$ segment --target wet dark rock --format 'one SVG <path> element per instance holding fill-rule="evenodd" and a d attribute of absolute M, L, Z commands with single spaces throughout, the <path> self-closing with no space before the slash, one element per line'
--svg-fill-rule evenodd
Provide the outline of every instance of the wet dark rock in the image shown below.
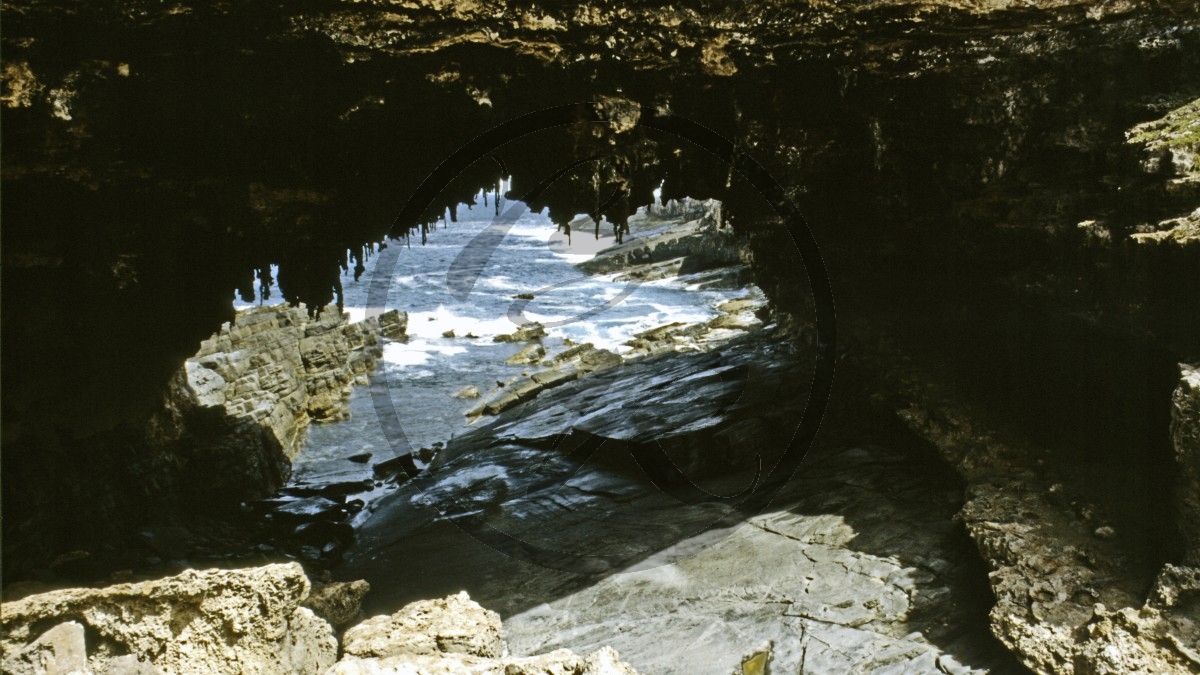
<path fill-rule="evenodd" d="M 396 188 L 415 187 L 451 152 L 495 124 L 544 107 L 546 96 L 593 102 L 578 111 L 583 124 L 508 161 L 515 185 L 534 185 L 568 155 L 595 152 L 611 158 L 599 172 L 570 178 L 533 205 L 563 225 L 613 190 L 622 196 L 606 215 L 619 231 L 659 187 L 667 200 L 688 195 L 722 199 L 721 225 L 749 241 L 755 274 L 797 341 L 811 341 L 812 294 L 794 244 L 799 233 L 704 149 L 653 138 L 668 111 L 734 141 L 804 212 L 837 296 L 839 337 L 859 340 L 843 355 L 875 373 L 917 359 L 935 334 L 939 352 L 904 376 L 948 387 L 923 396 L 892 380 L 855 393 L 888 399 L 970 484 L 964 520 L 993 569 L 997 633 L 1040 670 L 1175 666 L 1103 660 L 1105 648 L 1133 656 L 1132 624 L 1107 612 L 1140 612 L 1164 562 L 1195 559 L 1190 449 L 1183 445 L 1182 508 L 1165 487 L 1179 477 L 1165 419 L 1178 376 L 1159 372 L 1198 358 L 1200 262 L 1194 242 L 1197 51 L 1196 8 L 1188 2 L 838 3 L 549 5 L 446 3 L 119 6 L 21 0 L 5 9 L 4 340 L 4 380 L 5 571 L 33 572 L 64 551 L 85 550 L 183 514 L 206 514 L 266 495 L 285 482 L 290 439 L 262 433 L 276 406 L 202 412 L 174 405 L 180 359 L 232 317 L 227 295 L 281 264 L 279 294 L 313 312 L 333 303 L 341 265 L 357 266 L 396 220 Z M 392 235 L 412 233 L 495 179 L 502 169 L 483 161 L 425 213 L 405 214 Z M 333 333 L 322 324 L 304 331 L 308 363 L 324 367 L 342 354 L 317 343 Z M 758 428 L 728 428 L 703 459 L 753 446 Z M 335 376 L 319 385 L 331 394 L 309 417 L 336 419 L 342 390 Z M 1084 515 L 1097 492 L 1139 508 Z M 1112 599 L 1094 624 L 1083 622 L 1093 585 Z M 1045 506 L 1057 470 L 1078 497 Z M 617 433 L 615 417 L 595 415 L 587 433 Z M 706 420 L 664 406 L 673 422 L 702 425 Z M 817 645 L 812 652 L 822 668 L 845 666 Z M 597 401 L 620 402 L 578 383 L 563 384 Z M 636 428 L 662 430 L 627 404 Z M 1092 536 L 1116 514 L 1112 541 Z M 759 639 L 730 651 L 739 657 L 762 650 Z M 708 284 L 730 283 L 726 271 L 709 270 Z M 687 256 L 653 263 L 683 270 Z M 1163 636 L 1156 648 L 1187 656 Z M 543 410 L 540 431 L 557 433 Z M 893 645 L 866 641 L 873 654 Z"/>
<path fill-rule="evenodd" d="M 716 533 L 696 534 L 732 506 L 718 497 L 684 506 L 643 451 L 655 442 L 686 478 L 713 495 L 733 495 L 754 481 L 755 452 L 769 471 L 795 427 L 797 409 L 805 404 L 808 362 L 789 343 L 774 344 L 768 331 L 732 341 L 720 351 L 644 358 L 560 386 L 457 437 L 438 453 L 425 477 L 382 499 L 338 572 L 370 581 L 369 609 L 383 609 L 423 595 L 420 585 L 463 587 L 502 610 L 513 648 L 529 651 L 568 648 L 581 653 L 611 643 L 641 672 L 735 672 L 770 641 L 770 672 L 870 672 L 892 666 L 916 672 L 1019 672 L 987 631 L 986 612 L 989 596 L 970 542 L 952 518 L 962 498 L 954 475 L 918 449 L 821 444 L 770 508 Z M 500 531 L 542 551 L 531 565 L 528 548 L 497 552 L 461 535 L 483 520 L 485 531 Z M 445 519 L 429 523 L 420 495 L 449 495 Z M 573 554 L 605 560 L 587 577 L 563 568 Z M 686 650 L 662 649 L 667 635 L 707 636 Z M 406 558 L 389 560 L 385 549 L 404 540 Z M 866 416 L 847 414 L 863 426 Z"/>
<path fill-rule="evenodd" d="M 360 464 L 369 462 L 372 456 L 372 453 L 362 453 L 349 456 L 346 459 L 351 462 L 360 463 Z"/>
<path fill-rule="evenodd" d="M 319 520 L 312 522 L 306 522 L 296 526 L 292 531 L 288 542 L 322 547 L 329 543 L 336 543 L 341 547 L 347 546 L 354 541 L 354 530 L 348 523 Z"/>
<path fill-rule="evenodd" d="M 347 513 L 346 503 L 323 497 L 310 497 L 293 500 L 278 500 L 271 502 L 270 515 L 277 521 L 287 522 L 296 521 L 331 520 L 341 520 Z"/>
<path fill-rule="evenodd" d="M 359 480 L 345 481 L 338 481 L 326 483 L 294 483 L 278 491 L 278 495 L 297 497 L 306 497 L 321 496 L 335 499 L 349 495 L 363 492 L 369 490 L 374 482 L 368 478 L 363 478 Z"/>
<path fill-rule="evenodd" d="M 411 454 L 401 454 L 384 461 L 374 464 L 373 471 L 376 476 L 387 477 L 395 477 L 401 480 L 415 476 L 420 472 Z"/>

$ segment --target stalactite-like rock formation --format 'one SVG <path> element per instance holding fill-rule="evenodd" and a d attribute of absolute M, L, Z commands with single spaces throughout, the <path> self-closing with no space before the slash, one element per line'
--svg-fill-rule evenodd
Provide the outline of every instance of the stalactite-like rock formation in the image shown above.
<path fill-rule="evenodd" d="M 660 129 L 671 119 L 693 120 L 759 163 L 807 218 L 836 298 L 842 376 L 860 385 L 878 374 L 880 387 L 848 387 L 906 415 L 970 481 L 994 473 L 1036 492 L 1050 475 L 1066 476 L 1063 489 L 1129 520 L 1098 547 L 1132 561 L 1139 590 L 1115 590 L 1125 608 L 1142 608 L 1160 571 L 1182 561 L 1194 524 L 1185 487 L 1182 510 L 1163 488 L 1177 470 L 1169 429 L 1177 363 L 1200 360 L 1200 243 L 1196 242 L 1196 97 L 1200 87 L 1200 16 L 1191 2 L 1039 0 L 1035 2 L 677 3 L 667 8 L 634 0 L 551 7 L 523 2 L 300 3 L 281 8 L 254 2 L 108 5 L 15 0 L 4 8 L 3 257 L 5 548 L 48 560 L 78 543 L 51 533 L 88 532 L 100 516 L 146 500 L 190 508 L 168 483 L 129 481 L 129 470 L 166 460 L 130 439 L 165 420 L 161 402 L 185 359 L 232 315 L 228 297 L 277 264 L 282 299 L 321 308 L 337 298 L 339 269 L 358 266 L 374 241 L 421 231 L 502 178 L 565 229 L 581 213 L 618 228 L 654 195 L 721 199 L 724 219 L 752 252 L 756 279 L 794 332 L 812 338 L 813 292 L 790 233 L 771 207 L 726 160 Z M 515 137 L 433 186 L 424 180 L 490 128 L 557 105 L 574 105 L 571 120 Z M 947 419 L 961 421 L 994 444 L 942 443 Z M 268 461 L 241 488 L 279 480 Z M 1007 559 L 989 550 L 990 535 L 978 535 L 982 552 L 997 565 Z M 1013 637 L 1028 664 L 1050 663 Z M 39 513 L 55 514 L 57 528 L 36 527 Z M 180 458 L 195 439 L 170 438 Z M 1086 621 L 1074 606 L 1058 626 Z M 1010 560 L 1028 576 L 1040 569 L 1026 560 Z"/>

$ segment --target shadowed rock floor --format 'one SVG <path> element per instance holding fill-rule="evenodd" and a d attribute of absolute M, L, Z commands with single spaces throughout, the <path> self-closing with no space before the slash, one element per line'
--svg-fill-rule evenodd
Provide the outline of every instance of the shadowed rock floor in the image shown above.
<path fill-rule="evenodd" d="M 734 499 L 697 497 L 655 467 L 646 439 L 655 438 L 676 466 L 712 495 L 737 495 L 754 481 L 754 453 L 763 456 L 760 492 L 804 406 L 810 367 L 804 358 L 761 336 L 730 345 L 719 353 L 682 355 L 627 364 L 553 391 L 451 442 L 424 474 L 378 501 L 337 576 L 368 579 L 373 589 L 366 601 L 368 613 L 391 612 L 409 600 L 463 591 L 502 614 L 512 648 L 528 654 L 563 647 L 585 653 L 610 644 L 641 673 L 729 673 L 767 657 L 772 672 L 1024 672 L 988 632 L 986 571 L 954 515 L 962 503 L 961 485 L 922 446 L 864 420 L 861 432 L 824 434 L 794 477 L 760 514 L 739 512 Z M 779 356 L 763 367 L 765 348 Z"/>

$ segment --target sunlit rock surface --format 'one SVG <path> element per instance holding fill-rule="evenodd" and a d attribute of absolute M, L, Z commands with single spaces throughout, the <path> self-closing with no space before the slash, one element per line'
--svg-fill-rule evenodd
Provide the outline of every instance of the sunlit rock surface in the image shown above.
<path fill-rule="evenodd" d="M 395 310 L 357 322 L 348 322 L 345 316 L 329 308 L 317 318 L 310 319 L 306 310 L 281 305 L 241 311 L 233 322 L 201 344 L 199 351 L 185 363 L 188 383 L 201 405 L 222 407 L 231 417 L 250 421 L 269 429 L 290 458 L 298 449 L 309 421 L 333 422 L 347 415 L 345 403 L 354 384 L 364 384 L 382 354 L 382 338 L 404 339 L 407 316 Z"/>
<path fill-rule="evenodd" d="M 0 605 L 5 672 L 34 675 L 49 672 L 245 673 L 319 675 L 335 662 L 338 648 L 331 626 L 300 605 L 310 591 L 310 583 L 298 563 L 240 570 L 191 571 L 161 580 L 96 589 L 69 589 L 35 595 Z"/>

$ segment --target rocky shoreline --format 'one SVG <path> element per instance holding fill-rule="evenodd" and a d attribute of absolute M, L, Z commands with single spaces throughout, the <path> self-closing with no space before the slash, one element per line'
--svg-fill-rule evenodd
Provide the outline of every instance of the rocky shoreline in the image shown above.
<path fill-rule="evenodd" d="M 619 273 L 619 277 L 660 280 L 679 276 L 683 269 L 692 285 L 739 283 L 747 287 L 745 295 L 717 306 L 718 317 L 702 323 L 671 323 L 636 334 L 623 354 L 585 344 L 565 343 L 563 350 L 548 354 L 543 344 L 546 332 L 542 325 L 532 321 L 492 340 L 527 345 L 505 361 L 523 369 L 483 395 L 472 386 L 458 391 L 456 397 L 481 400 L 465 412 L 468 426 L 488 420 L 563 385 L 646 358 L 665 354 L 709 351 L 758 331 L 770 317 L 765 296 L 748 282 L 747 251 L 730 231 L 718 229 L 720 205 L 714 202 L 690 202 L 657 212 L 642 212 L 630 220 L 632 234 L 624 243 L 607 248 L 579 266 L 591 274 Z M 407 454 L 388 453 L 380 457 L 356 455 L 299 467 L 299 475 L 268 498 L 249 502 L 269 545 L 322 570 L 336 565 L 356 536 L 351 522 L 389 492 L 424 471 L 445 444 L 438 443 Z M 350 366 L 334 371 L 337 377 L 317 374 L 318 392 L 309 386 L 308 406 L 329 406 L 328 401 L 345 401 L 346 389 L 324 383 L 365 382 L 361 366 L 374 366 L 376 324 L 368 322 L 362 330 L 357 324 L 340 326 L 341 332 L 368 337 L 363 359 L 335 359 Z M 289 419 L 306 415 L 292 383 L 257 393 L 251 387 L 247 399 L 225 404 L 248 409 L 278 411 L 264 420 L 290 434 Z M 266 344 L 272 354 L 281 323 L 266 309 L 252 311 L 250 322 L 239 321 L 252 344 Z M 248 352 L 215 336 L 190 363 L 207 364 L 224 361 L 231 349 L 242 363 L 262 360 L 253 348 Z M 382 337 L 402 336 L 406 317 L 394 310 L 378 318 Z M 338 336 L 325 325 L 337 325 L 333 318 L 304 332 Z M 302 313 L 285 315 L 303 326 Z M 242 380 L 259 378 L 253 369 Z M 334 347 L 346 351 L 338 337 Z M 260 335 L 253 326 L 264 326 Z M 448 333 L 444 338 L 460 339 Z"/>
<path fill-rule="evenodd" d="M 154 581 L 95 589 L 70 589 L 32 596 L 0 605 L 0 668 L 12 675 L 152 675 L 176 673 L 287 675 L 353 675 L 373 673 L 503 673 L 507 675 L 637 675 L 612 649 L 601 649 L 583 658 L 563 649 L 527 658 L 511 655 L 505 643 L 499 618 L 461 593 L 441 599 L 411 603 L 394 613 L 356 622 L 365 584 L 314 585 L 297 563 L 243 569 L 194 571 Z"/>
<path fill-rule="evenodd" d="M 507 361 L 524 370 L 484 396 L 466 415 L 476 427 L 447 445 L 400 456 L 349 458 L 350 471 L 283 483 L 308 423 L 341 420 L 351 388 L 367 384 L 386 339 L 405 339 L 406 316 L 395 311 L 354 324 L 331 309 L 312 319 L 303 308 L 265 307 L 244 311 L 185 363 L 171 409 L 222 417 L 228 431 L 208 444 L 272 458 L 280 490 L 250 499 L 236 526 L 145 527 L 137 536 L 155 563 L 120 570 L 112 580 L 144 580 L 105 589 L 60 590 L 11 601 L 42 586 L 6 587 L 6 672 L 154 673 L 189 672 L 373 673 L 377 672 L 634 673 L 608 646 L 613 645 L 645 672 L 677 672 L 674 656 L 655 655 L 660 633 L 685 622 L 690 632 L 711 632 L 709 648 L 694 650 L 686 668 L 702 670 L 718 662 L 747 674 L 774 669 L 809 671 L 1023 672 L 992 640 L 982 612 L 995 596 L 989 630 L 1034 672 L 1188 672 L 1200 667 L 1200 628 L 1192 617 L 1200 586 L 1194 567 L 1168 565 L 1153 570 L 1122 552 L 1117 531 L 1069 480 L 1057 484 L 1019 469 L 1036 463 L 1029 448 L 1007 444 L 896 369 L 869 375 L 850 365 L 850 385 L 902 391 L 904 403 L 866 395 L 871 410 L 833 411 L 833 429 L 853 428 L 856 414 L 882 429 L 891 410 L 901 426 L 883 433 L 878 447 L 835 440 L 817 447 L 778 509 L 757 515 L 716 545 L 696 543 L 682 532 L 661 554 L 698 547 L 675 566 L 618 574 L 619 568 L 586 583 L 529 569 L 518 559 L 491 560 L 489 570 L 430 571 L 427 564 L 443 556 L 471 558 L 448 519 L 403 535 L 387 502 L 484 460 L 515 475 L 529 457 L 564 451 L 548 447 L 562 405 L 600 410 L 634 409 L 653 399 L 655 420 L 589 415 L 584 432 L 618 440 L 667 431 L 666 453 L 688 476 L 717 476 L 744 469 L 747 443 L 762 449 L 787 426 L 787 411 L 804 401 L 794 382 L 808 381 L 792 336 L 774 325 L 765 297 L 753 286 L 745 296 L 721 304 L 718 318 L 695 324 L 668 324 L 637 334 L 622 355 L 582 343 L 548 354 L 542 326 L 531 322 L 496 340 L 528 344 Z M 658 535 L 686 525 L 629 481 L 636 470 L 611 450 L 577 473 L 579 497 L 556 493 L 544 517 L 531 510 L 537 491 L 487 476 L 458 484 L 459 498 L 502 524 L 511 508 L 574 543 L 594 537 L 594 513 L 634 507 Z M 595 272 L 648 281 L 688 273 L 693 284 L 745 282 L 743 250 L 719 237 L 711 204 L 700 219 L 649 227 L 586 264 Z M 1197 371 L 1184 365 L 1173 400 L 1171 433 L 1181 473 L 1177 489 L 1182 532 L 1193 533 L 1197 510 Z M 380 551 L 384 532 L 431 558 L 407 563 L 412 587 L 398 590 L 385 565 L 365 561 Z M 499 618 L 458 594 L 439 600 L 414 600 L 450 591 L 449 582 L 504 611 L 512 644 L 542 656 L 513 658 L 499 640 Z M 193 565 L 265 562 L 295 558 L 326 581 L 312 584 L 297 565 L 152 577 Z M 695 398 L 723 400 L 721 374 L 753 370 L 733 409 L 697 407 Z M 903 471 L 914 462 L 953 468 L 963 482 Z M 885 447 L 908 433 L 929 442 L 939 453 Z M 192 632 L 151 634 L 136 626 L 178 625 L 177 615 L 188 615 Z M 361 623 L 361 602 L 384 612 L 412 599 L 402 610 Z M 359 542 L 352 522 L 360 513 L 378 520 Z M 991 595 L 980 595 L 977 554 L 987 568 Z M 149 603 L 133 622 L 112 607 Z M 228 649 L 213 657 L 207 644 L 223 631 Z M 272 611 L 261 616 L 248 609 L 247 592 Z M 737 560 L 758 560 L 755 572 L 738 571 Z M 755 362 L 761 353 L 773 353 L 773 370 Z"/>
<path fill-rule="evenodd" d="M 642 210 L 629 219 L 630 235 L 622 242 L 606 248 L 577 266 L 590 275 L 612 274 L 617 282 L 636 283 L 685 278 L 695 288 L 719 287 L 744 289 L 747 294 L 714 307 L 720 314 L 709 321 L 696 323 L 674 322 L 637 333 L 625 345 L 631 349 L 621 354 L 586 343 L 572 346 L 551 355 L 539 344 L 545 333 L 543 326 L 532 321 L 511 334 L 496 336 L 496 341 L 533 343 L 507 360 L 508 365 L 528 366 L 529 370 L 510 378 L 486 394 L 475 391 L 469 397 L 481 396 L 481 402 L 465 413 L 472 423 L 482 416 L 493 416 L 534 398 L 540 393 L 597 372 L 646 357 L 668 353 L 711 350 L 762 328 L 771 317 L 766 296 L 751 282 L 750 255 L 746 242 L 737 240 L 729 228 L 722 229 L 720 202 L 687 200 L 681 204 Z"/>
<path fill-rule="evenodd" d="M 290 307 L 286 304 L 242 310 L 233 323 L 225 325 L 219 333 L 202 342 L 199 351 L 185 362 L 186 380 L 199 406 L 223 408 L 229 417 L 263 425 L 275 438 L 290 459 L 296 455 L 309 422 L 333 422 L 344 418 L 352 385 L 366 385 L 382 353 L 382 339 L 405 339 L 408 316 L 394 309 L 351 324 L 343 314 L 330 307 L 313 319 L 304 307 Z"/>

